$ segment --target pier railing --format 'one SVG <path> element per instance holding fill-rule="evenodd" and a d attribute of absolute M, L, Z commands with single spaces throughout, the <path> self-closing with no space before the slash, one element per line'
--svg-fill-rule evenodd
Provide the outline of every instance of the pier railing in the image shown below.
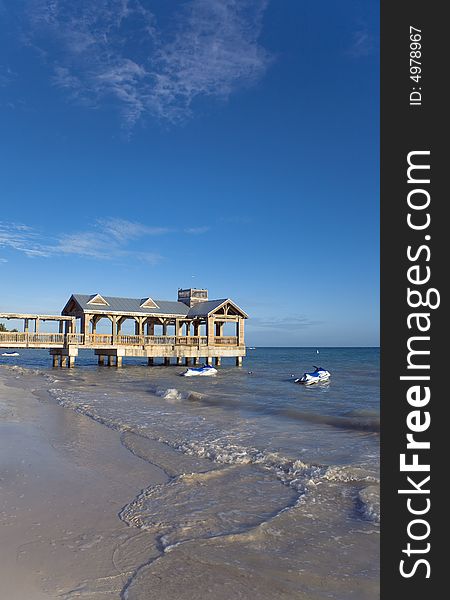
<path fill-rule="evenodd" d="M 64 345 L 65 339 L 65 333 L 44 333 L 22 332 L 0 332 L 0 341 L 1 345 L 6 346 L 9 344 L 16 345 L 50 345 L 48 346 L 57 345 Z"/>
<path fill-rule="evenodd" d="M 208 345 L 208 336 L 166 336 L 130 335 L 88 334 L 74 333 L 22 332 L 0 332 L 0 347 L 66 347 L 71 345 L 88 347 L 115 346 L 146 346 L 161 345 L 198 347 Z M 213 345 L 222 346 L 238 346 L 238 338 L 234 336 L 217 336 L 212 339 Z"/>
<path fill-rule="evenodd" d="M 225 336 L 217 337 L 218 336 L 214 337 L 214 345 L 228 345 L 237 346 L 238 344 L 238 338 L 234 336 Z"/>

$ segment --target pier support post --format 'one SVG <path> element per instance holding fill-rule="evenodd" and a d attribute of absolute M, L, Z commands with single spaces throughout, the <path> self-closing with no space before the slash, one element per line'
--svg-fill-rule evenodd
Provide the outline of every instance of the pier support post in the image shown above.
<path fill-rule="evenodd" d="M 63 355 L 61 355 L 60 358 L 60 366 L 63 367 L 67 367 L 67 361 L 68 357 Z"/>
<path fill-rule="evenodd" d="M 153 366 L 154 364 L 154 358 L 152 357 L 148 357 L 148 366 Z"/>
<path fill-rule="evenodd" d="M 107 365 L 108 367 L 112 366 L 112 357 L 113 356 L 109 355 L 107 357 Z"/>
<path fill-rule="evenodd" d="M 105 356 L 103 355 L 98 355 L 98 365 L 100 366 L 104 366 L 105 362 Z"/>
<path fill-rule="evenodd" d="M 206 357 L 206 360 L 205 361 L 207 365 L 212 366 L 213 362 L 213 361 L 212 357 Z"/>
<path fill-rule="evenodd" d="M 68 366 L 69 368 L 73 368 L 75 365 L 75 356 L 69 356 L 68 359 Z"/>
<path fill-rule="evenodd" d="M 182 365 L 182 357 L 176 357 L 176 365 Z"/>
<path fill-rule="evenodd" d="M 58 357 L 59 359 L 58 355 L 53 355 L 52 358 L 52 364 L 54 368 L 58 367 Z"/>
<path fill-rule="evenodd" d="M 185 359 L 185 366 L 191 366 L 191 358 L 187 357 Z"/>
<path fill-rule="evenodd" d="M 236 366 L 241 367 L 243 361 L 241 356 L 237 356 L 239 357 L 236 357 Z"/>
<path fill-rule="evenodd" d="M 193 362 L 194 365 L 196 366 L 200 364 L 200 358 L 198 357 L 194 357 Z"/>
<path fill-rule="evenodd" d="M 221 357 L 215 357 L 214 361 L 216 366 L 220 366 L 221 364 Z"/>
<path fill-rule="evenodd" d="M 170 364 L 170 358 L 168 357 L 164 357 L 164 364 L 165 366 L 169 366 Z"/>
<path fill-rule="evenodd" d="M 122 367 L 122 356 L 116 356 L 116 367 Z"/>

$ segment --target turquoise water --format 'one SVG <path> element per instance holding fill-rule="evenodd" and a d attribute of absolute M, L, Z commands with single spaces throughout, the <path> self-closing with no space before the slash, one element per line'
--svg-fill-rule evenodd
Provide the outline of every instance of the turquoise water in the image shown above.
<path fill-rule="evenodd" d="M 51 369 L 47 352 L 21 349 L 19 358 L 1 358 L 1 363 L 31 368 L 43 375 L 43 383 L 54 401 L 122 432 L 122 443 L 137 455 L 162 467 L 171 478 L 168 485 L 145 489 L 139 498 L 131 498 L 120 517 L 132 526 L 160 532 L 164 552 L 181 544 L 198 544 L 226 536 L 244 568 L 254 568 L 254 560 L 248 563 L 256 542 L 262 557 L 279 569 L 295 575 L 294 589 L 309 589 L 310 597 L 373 598 L 378 597 L 379 444 L 379 349 L 372 348 L 309 348 L 258 348 L 248 351 L 242 369 L 225 360 L 216 377 L 182 378 L 183 367 L 146 366 L 143 359 L 125 359 L 123 369 L 98 367 L 93 353 L 80 353 L 75 369 Z M 315 365 L 331 371 L 330 382 L 304 387 L 293 381 Z M 143 573 L 130 584 L 127 598 L 138 598 L 147 593 L 153 567 L 149 564 L 147 576 Z M 178 554 L 174 550 L 163 558 L 169 570 Z M 352 595 L 356 585 L 360 595 Z M 304 553 L 307 540 L 310 553 Z M 321 580 L 330 575 L 330 583 Z"/>

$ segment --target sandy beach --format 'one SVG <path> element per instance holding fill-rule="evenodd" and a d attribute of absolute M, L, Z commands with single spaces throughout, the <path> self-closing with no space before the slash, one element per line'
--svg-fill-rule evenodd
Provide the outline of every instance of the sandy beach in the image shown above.
<path fill-rule="evenodd" d="M 43 392 L 44 382 L 40 377 L 25 377 L 0 369 L 0 565 L 1 597 L 10 600 L 43 600 L 47 598 L 119 598 L 122 590 L 138 566 L 159 554 L 150 534 L 129 527 L 118 518 L 121 508 L 140 491 L 143 481 L 147 485 L 168 480 L 164 472 L 135 456 L 121 444 L 119 433 L 98 424 L 87 417 L 48 403 Z"/>
<path fill-rule="evenodd" d="M 379 539 L 376 465 L 377 433 L 366 429 L 376 423 L 366 410 L 341 417 L 298 412 L 299 398 L 294 395 L 289 419 L 276 417 L 280 387 L 272 373 L 264 385 L 264 392 L 256 390 L 254 380 L 231 367 L 221 379 L 202 382 L 202 392 L 191 392 L 192 382 L 179 377 L 177 368 L 132 366 L 109 370 L 87 365 L 78 369 L 51 369 L 33 366 L 30 360 L 41 361 L 39 356 L 22 354 L 22 364 L 0 367 L 0 596 L 10 600 L 79 599 L 166 600 L 351 600 L 375 600 L 378 596 L 378 561 Z M 329 464 L 298 461 L 297 457 L 319 452 Z M 251 404 L 253 399 L 274 403 L 267 415 Z M 287 379 L 285 397 L 298 391 Z M 334 396 L 339 398 L 339 387 L 333 387 Z M 259 360 L 266 364 L 263 351 Z"/>

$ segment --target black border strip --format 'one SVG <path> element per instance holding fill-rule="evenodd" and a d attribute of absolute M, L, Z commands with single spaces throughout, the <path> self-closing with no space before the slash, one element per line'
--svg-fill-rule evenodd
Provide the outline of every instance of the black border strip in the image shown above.
<path fill-rule="evenodd" d="M 448 87 L 448 70 L 444 64 L 445 49 L 448 42 L 443 3 L 381 0 L 381 316 L 381 446 L 381 597 L 387 600 L 399 598 L 430 600 L 443 594 L 446 553 L 447 505 L 445 488 L 449 479 L 445 465 L 448 452 L 446 442 L 450 437 L 445 414 L 449 396 L 447 375 L 445 339 L 448 328 L 445 312 L 444 279 L 448 270 L 444 256 L 450 254 L 444 243 L 447 227 L 444 213 L 449 196 L 444 187 L 444 177 L 449 168 L 445 165 L 448 152 L 444 146 L 448 119 L 444 87 Z M 415 308 L 408 305 L 407 287 L 422 291 L 424 299 L 428 289 L 435 288 L 440 294 L 440 307 L 432 309 L 426 306 Z M 425 426 L 428 411 L 431 425 L 421 432 L 414 432 L 414 439 L 431 443 L 430 449 L 407 450 L 408 414 L 411 427 Z M 411 464 L 416 453 L 419 464 L 430 464 L 430 471 L 400 471 L 400 455 L 405 453 L 405 462 Z M 412 55 L 420 64 L 410 62 L 411 43 L 419 38 L 410 38 L 410 26 L 420 30 L 421 56 Z M 427 386 L 432 394 L 428 403 L 419 401 L 414 407 L 408 402 L 407 393 L 412 386 L 418 386 L 419 395 L 409 397 L 425 399 Z M 412 154 L 409 159 L 415 164 L 429 165 L 430 169 L 411 170 L 408 184 L 408 153 L 422 151 L 430 154 Z M 425 203 L 429 193 L 430 205 L 420 210 L 408 207 L 408 195 L 413 189 L 426 191 L 411 194 L 410 202 Z M 410 267 L 419 267 L 409 272 L 411 279 L 425 277 L 429 266 L 431 276 L 428 282 L 414 285 L 407 279 Z M 421 364 L 424 368 L 408 368 L 408 342 L 412 348 L 431 352 L 410 355 L 411 366 Z M 427 229 L 414 229 L 408 226 L 408 212 L 412 223 L 423 226 L 428 212 L 431 220 Z M 415 81 L 411 77 L 410 66 L 421 66 L 421 77 Z M 424 492 L 398 493 L 399 489 L 414 489 L 407 476 Z M 430 379 L 402 380 L 402 376 L 430 376 Z M 420 312 L 428 314 L 428 318 L 410 317 L 408 329 L 408 315 Z M 411 513 L 408 507 L 415 511 L 430 509 L 421 515 Z M 403 570 L 409 577 L 400 574 L 400 560 L 404 560 Z M 430 304 L 437 302 L 437 294 L 432 292 Z M 424 329 L 429 324 L 429 331 L 418 331 L 419 322 Z M 415 336 L 427 336 L 431 339 L 410 339 Z M 419 299 L 410 295 L 411 304 Z M 410 534 L 424 539 L 412 539 Z M 410 414 L 416 410 L 420 416 Z"/>

